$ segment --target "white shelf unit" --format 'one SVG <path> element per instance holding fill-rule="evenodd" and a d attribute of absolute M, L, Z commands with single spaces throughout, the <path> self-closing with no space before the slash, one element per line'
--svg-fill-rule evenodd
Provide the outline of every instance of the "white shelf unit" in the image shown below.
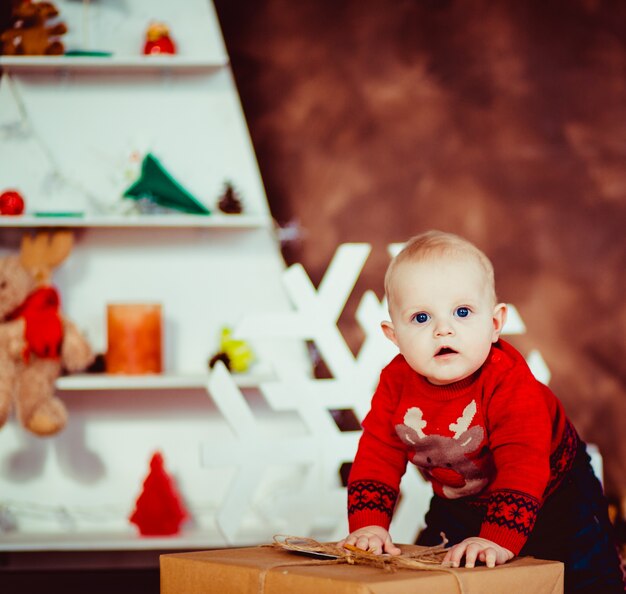
<path fill-rule="evenodd" d="M 178 536 L 152 537 L 141 536 L 132 525 L 126 529 L 117 531 L 69 532 L 62 534 L 55 534 L 43 532 L 29 535 L 13 534 L 3 535 L 0 541 L 0 552 L 35 552 L 58 551 L 101 551 L 178 550 L 224 548 L 229 545 L 216 528 L 212 527 L 199 529 L 191 527 L 183 529 Z M 241 546 L 253 545 L 267 539 L 266 533 L 252 527 L 241 537 Z"/>
<path fill-rule="evenodd" d="M 209 374 L 157 374 L 135 375 L 117 375 L 102 373 L 100 374 L 74 374 L 58 378 L 56 385 L 57 390 L 64 392 L 88 391 L 131 390 L 198 389 L 206 389 L 209 379 Z M 275 379 L 270 370 L 262 371 L 256 370 L 248 373 L 235 374 L 233 378 L 237 386 L 241 388 L 257 388 L 261 383 Z"/>
<path fill-rule="evenodd" d="M 72 0 L 59 0 L 60 19 L 69 26 L 63 41 L 67 50 L 106 52 L 111 56 L 0 56 L 3 75 L 0 87 L 0 162 L 12 165 L 0 168 L 0 189 L 16 187 L 26 198 L 27 212 L 80 212 L 88 218 L 84 226 L 135 226 L 141 220 L 110 216 L 110 212 L 120 212 L 119 198 L 137 177 L 137 155 L 152 152 L 171 176 L 213 213 L 203 226 L 251 228 L 270 224 L 271 218 L 212 1 L 187 0 L 184 9 L 164 1 L 134 0 L 130 3 L 77 3 Z M 154 20 L 168 24 L 178 52 L 170 56 L 143 56 L 141 50 L 148 24 Z M 216 203 L 229 180 L 243 200 L 244 211 L 240 218 L 221 216 Z M 172 218 L 151 221 L 156 225 L 187 226 L 192 219 Z M 67 219 L 63 226 L 83 226 L 80 222 Z M 58 221 L 41 222 L 33 226 L 55 226 Z"/>
<path fill-rule="evenodd" d="M 64 221 L 52 220 L 53 225 L 125 226 L 149 223 L 157 226 L 192 225 L 247 227 L 270 224 L 271 218 L 250 139 L 230 70 L 224 69 L 208 72 L 136 72 L 131 69 L 123 72 L 107 70 L 75 72 L 69 77 L 52 70 L 4 74 L 0 88 L 0 125 L 5 132 L 0 147 L 0 162 L 12 164 L 0 169 L 0 188 L 15 188 L 25 197 L 27 213 L 79 213 L 86 219 L 84 223 L 69 217 Z M 210 211 L 210 215 L 154 214 L 128 217 L 111 214 L 126 210 L 120 198 L 139 175 L 140 157 L 151 152 L 170 175 Z M 217 205 L 227 182 L 231 182 L 242 200 L 243 212 L 238 215 L 223 215 Z M 37 217 L 36 226 L 46 226 L 45 217 Z"/>
<path fill-rule="evenodd" d="M 101 57 L 79 56 L 50 56 L 46 57 L 32 56 L 0 56 L 0 68 L 10 73 L 54 73 L 93 72 L 108 73 L 123 72 L 134 73 L 147 72 L 166 73 L 171 71 L 211 73 L 227 67 L 229 62 L 225 59 L 220 61 L 211 59 L 160 55 L 162 56 L 129 56 L 125 57 L 105 56 Z"/>
<path fill-rule="evenodd" d="M 0 432 L 0 460 L 4 469 L 12 467 L 16 474 L 3 474 L 0 507 L 4 501 L 65 504 L 70 511 L 94 500 L 94 515 L 100 506 L 114 506 L 121 511 L 110 534 L 77 519 L 77 530 L 67 530 L 60 522 L 56 532 L 46 530 L 54 519 L 17 518 L 25 526 L 16 533 L 0 533 L 0 550 L 17 551 L 70 550 L 74 547 L 92 550 L 179 548 L 227 546 L 210 515 L 195 512 L 207 504 L 218 507 L 222 491 L 232 477 L 226 469 L 202 467 L 200 449 L 229 438 L 230 430 L 206 391 L 211 375 L 206 364 L 217 348 L 221 325 L 235 326 L 238 320 L 251 311 L 286 310 L 290 307 L 279 280 L 284 266 L 271 228 L 221 229 L 198 227 L 102 227 L 97 225 L 75 228 L 75 248 L 67 261 L 56 271 L 53 280 L 60 290 L 64 311 L 87 335 L 96 353 L 106 351 L 106 303 L 160 301 L 164 315 L 164 374 L 135 376 L 96 374 L 73 374 L 57 379 L 57 393 L 69 410 L 69 424 L 63 432 L 45 441 L 26 434 L 13 418 Z M 161 540 L 138 537 L 125 521 L 139 493 L 152 451 L 163 451 L 167 469 L 176 476 L 194 519 L 193 529 L 184 529 L 180 536 Z M 252 344 L 258 360 L 248 373 L 233 376 L 237 387 L 254 399 L 259 385 L 274 378 L 271 362 L 276 357 L 294 357 L 293 343 L 285 342 L 277 355 L 276 345 Z M 238 544 L 262 542 L 271 536 L 252 526 L 250 534 L 242 532 Z M 12 228 L 2 227 L 0 237 L 17 242 L 29 226 Z M 279 415 L 269 416 L 268 423 L 283 423 Z M 57 457 L 71 456 L 61 464 Z M 98 480 L 90 478 L 96 467 Z M 74 465 L 69 475 L 65 464 Z M 15 455 L 20 462 L 11 467 Z"/>
<path fill-rule="evenodd" d="M 104 532 L 93 532 L 71 533 L 62 535 L 45 533 L 31 534 L 26 537 L 18 534 L 12 535 L 4 535 L 0 543 L 0 551 L 21 552 L 66 551 L 107 551 L 130 550 L 206 549 L 225 546 L 224 541 L 216 531 L 185 531 L 180 535 L 173 537 L 141 537 L 136 531 L 130 530 L 118 533 Z"/>
<path fill-rule="evenodd" d="M 71 32 L 64 40 L 67 46 L 114 52 L 112 58 L 0 58 L 0 64 L 19 97 L 12 107 L 6 85 L 0 86 L 1 124 L 7 132 L 21 127 L 25 112 L 29 122 L 16 137 L 0 142 L 0 188 L 17 187 L 26 198 L 27 215 L 0 218 L 0 256 L 17 250 L 22 234 L 35 229 L 71 228 L 76 238 L 73 252 L 52 277 L 61 294 L 64 313 L 84 331 L 97 354 L 106 351 L 106 304 L 114 302 L 161 302 L 164 318 L 164 374 L 157 376 L 113 376 L 78 374 L 57 379 L 57 391 L 69 410 L 69 424 L 59 435 L 43 440 L 27 434 L 13 418 L 0 432 L 0 506 L 14 502 L 33 507 L 33 513 L 16 510 L 17 530 L 0 533 L 0 551 L 182 549 L 258 543 L 271 539 L 271 529 L 252 518 L 236 543 L 227 543 L 217 529 L 212 512 L 220 506 L 235 470 L 202 465 L 201 451 L 232 437 L 232 431 L 205 390 L 210 376 L 206 363 L 218 345 L 220 329 L 255 311 L 288 311 L 291 307 L 280 281 L 284 263 L 213 6 L 204 0 L 186 0 L 184 10 L 174 3 L 135 0 L 128 4 L 91 3 L 88 26 L 82 17 L 86 4 L 59 0 L 58 7 Z M 172 175 L 213 212 L 207 216 L 178 214 L 129 216 L 105 214 L 83 188 L 111 200 L 133 180 L 115 178 L 115 172 L 125 169 L 125 153 L 143 148 L 152 151 Z M 167 471 L 174 476 L 192 516 L 192 523 L 174 538 L 141 538 L 127 521 L 155 450 L 163 453 Z M 260 428 L 279 433 L 294 431 L 290 414 L 273 414 L 259 399 L 257 385 L 273 376 L 269 362 L 276 356 L 306 366 L 304 346 L 285 339 L 279 344 L 252 344 L 259 363 L 249 373 L 234 377 L 239 388 L 260 407 Z M 168 23 L 181 51 L 178 56 L 158 58 L 135 55 L 149 16 L 156 16 Z M 224 215 L 214 205 L 226 180 L 231 180 L 244 201 L 243 215 Z M 95 523 L 82 517 L 86 506 L 97 516 L 102 509 L 116 509 L 114 516 Z M 51 513 L 37 514 L 45 507 L 61 506 L 72 518 L 71 527 Z M 34 211 L 81 212 L 82 216 L 33 216 Z M 61 186 L 48 181 L 61 171 Z"/>
<path fill-rule="evenodd" d="M 237 215 L 226 215 L 218 213 L 207 215 L 164 214 L 160 215 L 100 215 L 78 216 L 35 216 L 31 215 L 11 216 L 0 216 L 0 227 L 13 228 L 88 228 L 92 227 L 111 228 L 180 228 L 253 229 L 271 227 L 272 221 L 269 217 L 243 214 Z"/>
<path fill-rule="evenodd" d="M 228 56 L 223 43 L 219 25 L 212 2 L 201 0 L 186 0 L 184 7 L 163 1 L 137 0 L 127 3 L 96 3 L 85 0 L 78 2 L 74 0 L 57 0 L 55 4 L 60 13 L 58 19 L 67 25 L 69 31 L 61 37 L 66 51 L 99 54 L 94 56 L 84 55 L 52 56 L 0 56 L 0 64 L 13 68 L 92 68 L 127 68 L 135 69 L 168 67 L 179 68 L 219 68 L 228 65 Z M 158 21 L 167 25 L 177 48 L 176 55 L 158 55 L 144 56 L 141 52 L 147 28 L 152 21 Z"/>

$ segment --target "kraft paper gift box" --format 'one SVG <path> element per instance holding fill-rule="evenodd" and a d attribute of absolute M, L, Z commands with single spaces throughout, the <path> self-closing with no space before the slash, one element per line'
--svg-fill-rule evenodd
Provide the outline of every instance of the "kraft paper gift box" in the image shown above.
<path fill-rule="evenodd" d="M 373 566 L 340 564 L 330 561 L 324 561 L 269 547 L 249 547 L 198 552 L 167 554 L 160 557 L 161 594 L 459 594 L 559 594 L 563 592 L 563 563 L 530 558 L 519 558 L 496 568 L 477 567 L 472 569 L 461 568 L 447 571 L 404 569 L 389 571 Z M 420 548 L 413 545 L 401 545 L 402 551 L 414 551 Z"/>

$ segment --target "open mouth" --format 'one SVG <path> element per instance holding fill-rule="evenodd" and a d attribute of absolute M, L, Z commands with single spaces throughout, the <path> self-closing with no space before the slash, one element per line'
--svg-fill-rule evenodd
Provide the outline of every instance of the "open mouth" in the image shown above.
<path fill-rule="evenodd" d="M 441 347 L 437 352 L 435 355 L 437 357 L 454 354 L 458 353 L 453 349 L 449 347 Z"/>

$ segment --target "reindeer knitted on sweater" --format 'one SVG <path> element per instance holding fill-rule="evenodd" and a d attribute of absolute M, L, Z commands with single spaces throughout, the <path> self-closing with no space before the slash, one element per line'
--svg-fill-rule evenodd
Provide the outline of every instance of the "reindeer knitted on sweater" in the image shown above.
<path fill-rule="evenodd" d="M 479 425 L 469 427 L 477 411 L 476 401 L 472 400 L 464 409 L 462 414 L 456 422 L 449 425 L 449 430 L 453 432 L 453 436 L 433 434 L 426 434 L 424 430 L 428 423 L 424 420 L 422 410 L 417 407 L 410 408 L 404 416 L 404 423 L 396 425 L 396 433 L 411 451 L 410 459 L 419 469 L 425 479 L 431 481 L 440 489 L 443 495 L 449 498 L 456 498 L 479 493 L 487 486 L 495 473 L 491 457 L 479 457 L 478 452 L 484 440 L 485 434 L 484 428 Z"/>
<path fill-rule="evenodd" d="M 22 425 L 32 433 L 42 436 L 55 434 L 63 428 L 67 420 L 67 412 L 64 405 L 55 395 L 55 381 L 63 370 L 78 371 L 86 368 L 93 361 L 93 354 L 86 340 L 72 323 L 61 315 L 59 294 L 49 283 L 51 273 L 70 253 L 72 246 L 72 235 L 68 231 L 52 234 L 42 233 L 33 238 L 25 234 L 19 255 L 10 255 L 0 260 L 0 428 L 5 424 L 13 407 Z"/>

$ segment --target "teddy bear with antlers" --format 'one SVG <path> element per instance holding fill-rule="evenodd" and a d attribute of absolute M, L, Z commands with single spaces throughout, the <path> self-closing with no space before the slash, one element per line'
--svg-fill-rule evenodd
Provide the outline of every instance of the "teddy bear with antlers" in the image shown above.
<path fill-rule="evenodd" d="M 62 55 L 65 49 L 61 37 L 69 30 L 64 22 L 56 22 L 59 12 L 55 5 L 49 1 L 14 1 L 11 13 L 5 30 L 0 30 L 0 53 L 11 56 L 32 55 Z"/>
<path fill-rule="evenodd" d="M 93 353 L 87 341 L 74 325 L 61 314 L 59 294 L 50 283 L 51 272 L 68 256 L 72 248 L 73 241 L 71 232 L 41 233 L 33 237 L 24 234 L 20 254 L 13 254 L 0 259 L 0 427 L 4 426 L 13 408 L 23 427 L 35 435 L 46 436 L 59 432 L 67 422 L 67 411 L 61 400 L 55 397 L 55 381 L 64 370 L 71 372 L 83 370 L 93 362 Z"/>

